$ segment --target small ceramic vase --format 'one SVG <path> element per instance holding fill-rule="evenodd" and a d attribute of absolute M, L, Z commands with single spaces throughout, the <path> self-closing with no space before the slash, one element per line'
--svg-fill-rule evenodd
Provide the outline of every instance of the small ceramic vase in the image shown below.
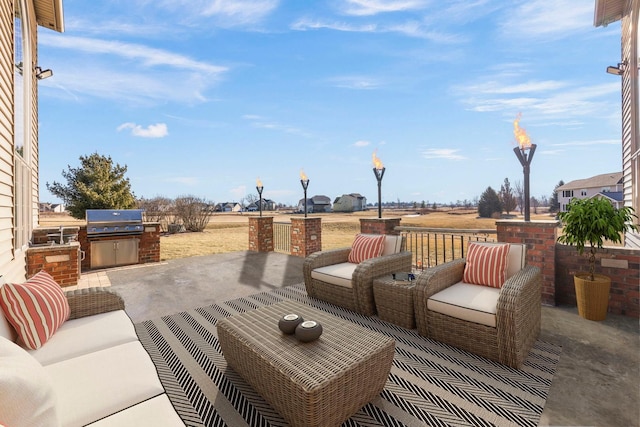
<path fill-rule="evenodd" d="M 295 330 L 298 325 L 305 320 L 297 314 L 287 314 L 280 319 L 278 323 L 279 329 L 285 334 L 294 334 Z"/>
<path fill-rule="evenodd" d="M 297 326 L 295 330 L 295 335 L 298 340 L 302 342 L 310 342 L 315 340 L 321 336 L 323 330 L 321 324 L 315 321 L 304 321 Z"/>

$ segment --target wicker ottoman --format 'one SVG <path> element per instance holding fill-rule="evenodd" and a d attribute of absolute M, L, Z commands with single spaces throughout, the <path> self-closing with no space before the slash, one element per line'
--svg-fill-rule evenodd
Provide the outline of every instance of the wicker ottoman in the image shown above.
<path fill-rule="evenodd" d="M 280 413 L 287 422 L 294 426 L 338 426 L 381 392 L 387 380 L 394 354 L 395 341 L 391 338 L 297 302 L 286 301 L 221 320 L 216 327 L 221 348 L 228 365 L 237 372 Z M 318 340 L 308 343 L 301 343 L 292 335 L 284 335 L 278 328 L 278 320 L 287 313 L 297 313 L 307 320 L 319 321 L 323 327 L 323 334 Z"/>
<path fill-rule="evenodd" d="M 414 314 L 413 295 L 414 282 L 393 280 L 393 276 L 389 275 L 373 280 L 373 289 L 376 307 L 378 315 L 381 320 L 387 321 L 408 329 L 412 329 L 416 327 Z"/>

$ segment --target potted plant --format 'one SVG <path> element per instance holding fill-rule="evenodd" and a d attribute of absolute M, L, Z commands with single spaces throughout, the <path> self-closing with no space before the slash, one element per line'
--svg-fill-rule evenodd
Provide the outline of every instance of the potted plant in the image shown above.
<path fill-rule="evenodd" d="M 600 197 L 593 197 L 586 199 L 572 199 L 567 206 L 567 211 L 558 213 L 558 217 L 563 225 L 563 234 L 557 238 L 559 242 L 575 246 L 579 255 L 584 253 L 585 247 L 589 248 L 588 258 L 589 268 L 588 273 L 579 273 L 573 276 L 579 315 L 590 320 L 604 320 L 607 313 L 611 280 L 608 276 L 595 273 L 596 254 L 597 250 L 602 248 L 606 240 L 612 243 L 621 243 L 624 232 L 634 230 L 638 230 L 638 226 L 631 222 L 637 217 L 631 207 L 615 208 L 607 199 Z"/>

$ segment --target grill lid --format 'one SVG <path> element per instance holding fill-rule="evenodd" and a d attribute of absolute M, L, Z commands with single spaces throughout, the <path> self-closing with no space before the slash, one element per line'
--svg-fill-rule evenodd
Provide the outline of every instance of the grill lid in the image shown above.
<path fill-rule="evenodd" d="M 139 234 L 143 233 L 142 216 L 143 210 L 139 209 L 120 210 L 110 209 L 86 209 L 87 235 L 112 235 L 135 234 Z"/>

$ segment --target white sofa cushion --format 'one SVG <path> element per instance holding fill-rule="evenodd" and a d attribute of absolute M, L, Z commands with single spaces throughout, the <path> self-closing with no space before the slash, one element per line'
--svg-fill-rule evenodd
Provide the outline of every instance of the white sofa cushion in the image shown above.
<path fill-rule="evenodd" d="M 3 337 L 0 337 L 0 424 L 9 427 L 47 427 L 60 425 L 58 421 L 55 392 L 51 379 L 42 366 L 23 349 L 15 343 Z"/>
<path fill-rule="evenodd" d="M 500 293 L 500 289 L 481 285 L 477 285 L 459 282 L 433 295 L 427 302 L 427 309 L 456 318 L 492 327 L 496 327 L 496 321 L 497 303 Z"/>
<path fill-rule="evenodd" d="M 156 370 L 148 354 L 139 342 L 131 342 L 48 365 L 43 367 L 52 379 L 54 389 L 58 397 L 58 415 L 63 426 L 81 426 L 111 415 L 151 398 L 163 394 L 164 390 L 158 378 Z"/>
<path fill-rule="evenodd" d="M 332 284 L 349 288 L 353 288 L 351 282 L 353 274 L 358 264 L 346 262 L 317 268 L 311 271 L 311 277 L 317 280 Z"/>
<path fill-rule="evenodd" d="M 28 350 L 31 355 L 43 365 L 47 365 L 121 344 L 138 340 L 133 324 L 124 310 L 118 310 L 66 321 L 57 331 L 44 346 L 36 350 Z"/>
<path fill-rule="evenodd" d="M 163 427 L 185 426 L 183 422 L 177 414 L 166 394 L 163 394 L 138 404 L 132 407 L 91 424 L 90 427 L 112 427 L 133 426 L 140 427 L 144 426 Z"/>

